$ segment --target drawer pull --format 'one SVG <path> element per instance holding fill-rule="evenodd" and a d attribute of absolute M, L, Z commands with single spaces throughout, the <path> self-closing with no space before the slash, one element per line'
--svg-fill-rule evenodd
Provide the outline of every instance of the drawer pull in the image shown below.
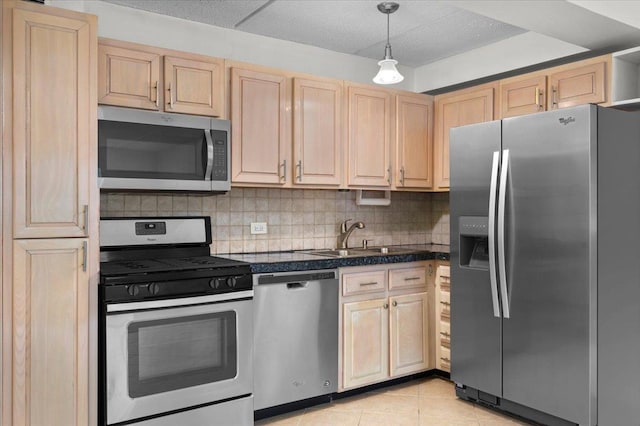
<path fill-rule="evenodd" d="M 441 357 L 441 359 L 440 357 L 441 361 L 448 363 L 450 363 L 450 359 L 445 357 Z"/>
<path fill-rule="evenodd" d="M 363 286 L 367 286 L 376 285 L 379 283 L 377 282 L 364 282 L 366 283 L 361 283 L 358 285 Z"/>
<path fill-rule="evenodd" d="M 446 332 L 440 332 L 441 335 L 446 338 L 450 338 L 450 333 Z"/>
<path fill-rule="evenodd" d="M 442 301 L 440 301 L 440 305 L 441 304 L 447 307 L 450 307 L 450 302 Z"/>
<path fill-rule="evenodd" d="M 420 277 L 406 277 L 405 276 L 404 281 L 413 281 L 420 280 Z"/>

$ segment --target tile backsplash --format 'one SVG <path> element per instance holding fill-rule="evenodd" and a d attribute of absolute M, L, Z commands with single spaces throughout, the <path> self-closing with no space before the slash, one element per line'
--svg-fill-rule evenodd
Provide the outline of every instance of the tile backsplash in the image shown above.
<path fill-rule="evenodd" d="M 164 216 L 207 215 L 211 217 L 213 239 L 212 254 L 332 248 L 336 246 L 340 222 L 346 219 L 365 222 L 365 229 L 356 229 L 349 238 L 349 245 L 353 247 L 362 246 L 362 239 L 368 239 L 370 245 L 422 244 L 426 243 L 449 244 L 449 202 L 448 193 L 414 193 L 392 192 L 390 206 L 362 206 L 356 205 L 356 191 L 343 192 L 331 190 L 233 188 L 228 194 L 218 195 L 103 193 L 101 197 L 101 216 Z M 267 222 L 267 234 L 252 235 L 249 227 L 251 222 Z"/>

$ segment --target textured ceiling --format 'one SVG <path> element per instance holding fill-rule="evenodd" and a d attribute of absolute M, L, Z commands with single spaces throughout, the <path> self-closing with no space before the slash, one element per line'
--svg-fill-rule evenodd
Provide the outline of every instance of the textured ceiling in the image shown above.
<path fill-rule="evenodd" d="M 378 11 L 376 6 L 380 1 L 364 0 L 344 0 L 340 1 L 314 0 L 256 0 L 252 1 L 232 0 L 102 0 L 112 3 L 217 26 L 315 46 L 335 51 L 377 59 L 383 58 L 386 41 L 386 16 Z M 526 30 L 453 6 L 445 2 L 430 0 L 412 1 L 399 0 L 400 9 L 390 16 L 390 39 L 394 56 L 401 64 L 415 67 L 499 41 L 522 33 Z"/>

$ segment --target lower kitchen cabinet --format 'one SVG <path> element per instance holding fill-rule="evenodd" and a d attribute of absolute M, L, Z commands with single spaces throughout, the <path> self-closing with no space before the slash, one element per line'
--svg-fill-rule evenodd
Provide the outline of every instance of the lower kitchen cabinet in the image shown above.
<path fill-rule="evenodd" d="M 450 299 L 450 269 L 449 262 L 442 261 L 438 261 L 436 268 L 435 286 L 436 306 L 436 334 L 435 342 L 436 350 L 436 368 L 443 371 L 450 372 L 451 355 L 450 354 L 450 314 L 451 310 Z"/>
<path fill-rule="evenodd" d="M 89 328 L 88 309 L 89 305 L 87 261 L 87 239 L 63 238 L 57 239 L 14 240 L 13 281 L 13 411 L 12 420 L 14 425 L 80 426 L 88 424 L 88 397 L 89 368 L 88 349 Z"/>
<path fill-rule="evenodd" d="M 341 287 L 340 350 L 339 370 L 340 374 L 339 391 L 346 390 L 429 369 L 429 306 L 427 288 L 427 269 L 429 262 L 409 263 L 344 268 L 340 270 Z"/>
<path fill-rule="evenodd" d="M 389 325 L 388 304 L 386 299 L 376 299 L 358 302 L 348 303 L 343 304 L 343 313 L 344 317 L 343 330 L 344 353 L 343 360 L 343 387 L 348 388 L 360 386 L 386 379 L 389 371 Z"/>

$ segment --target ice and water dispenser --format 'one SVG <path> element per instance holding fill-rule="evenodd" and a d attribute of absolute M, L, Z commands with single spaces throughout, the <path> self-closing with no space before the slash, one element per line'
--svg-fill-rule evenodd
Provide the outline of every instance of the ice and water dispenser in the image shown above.
<path fill-rule="evenodd" d="M 460 216 L 459 221 L 460 255 L 460 266 L 470 268 L 488 270 L 489 266 L 488 231 L 488 218 L 479 216 Z"/>

